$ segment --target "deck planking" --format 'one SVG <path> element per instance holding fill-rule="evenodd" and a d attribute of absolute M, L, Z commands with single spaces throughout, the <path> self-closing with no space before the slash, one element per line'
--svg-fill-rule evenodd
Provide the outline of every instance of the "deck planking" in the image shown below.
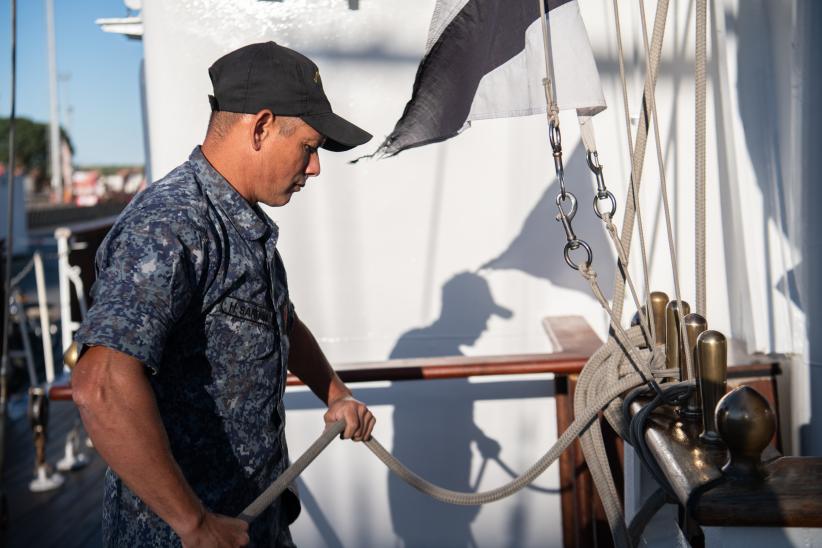
<path fill-rule="evenodd" d="M 27 486 L 33 477 L 34 461 L 34 450 L 32 434 L 28 420 L 25 416 L 7 424 L 7 441 L 4 480 L 9 512 L 8 529 L 0 533 L 0 546 L 11 548 L 35 547 L 40 548 L 61 547 L 72 548 L 99 547 L 102 543 L 100 526 L 104 475 L 107 466 L 94 450 L 86 449 L 90 464 L 80 471 L 63 473 L 66 482 L 56 490 L 45 493 L 32 493 Z M 66 435 L 73 426 L 77 417 L 77 410 L 71 402 L 57 401 L 50 404 L 49 437 L 47 443 L 47 462 L 53 466 L 62 458 Z"/>

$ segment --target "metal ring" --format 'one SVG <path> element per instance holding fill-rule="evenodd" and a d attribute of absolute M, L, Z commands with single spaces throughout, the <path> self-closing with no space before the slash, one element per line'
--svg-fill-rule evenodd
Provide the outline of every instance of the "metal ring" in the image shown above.
<path fill-rule="evenodd" d="M 596 215 L 601 219 L 603 219 L 603 214 L 600 210 L 599 204 L 603 201 L 610 200 L 611 204 L 611 209 L 607 216 L 613 217 L 616 212 L 617 208 L 617 203 L 615 198 L 613 194 L 608 189 L 602 193 L 597 193 L 594 197 L 593 201 L 593 205 Z"/>
<path fill-rule="evenodd" d="M 578 207 L 577 200 L 575 196 L 572 192 L 566 191 L 558 194 L 555 202 L 560 211 L 561 215 L 562 215 L 568 218 L 568 220 L 572 220 L 577 212 Z M 561 204 L 567 200 L 570 200 L 571 204 L 570 211 L 566 213 Z"/>
<path fill-rule="evenodd" d="M 586 261 L 583 263 L 586 269 L 591 265 L 593 257 L 592 256 L 592 251 L 589 245 L 583 240 L 576 239 L 568 242 L 564 248 L 564 258 L 569 267 L 575 270 L 579 270 L 580 265 L 575 264 L 571 257 L 570 253 L 581 247 L 586 251 L 587 255 Z"/>

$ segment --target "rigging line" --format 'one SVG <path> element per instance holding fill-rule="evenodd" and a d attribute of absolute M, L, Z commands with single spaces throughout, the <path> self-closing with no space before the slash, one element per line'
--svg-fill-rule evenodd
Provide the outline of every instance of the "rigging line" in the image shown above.
<path fill-rule="evenodd" d="M 706 76 L 707 54 L 707 0 L 696 0 L 696 31 L 695 55 L 695 237 L 696 287 L 696 312 L 707 318 L 706 255 L 706 106 L 707 85 Z"/>
<path fill-rule="evenodd" d="M 629 272 L 628 265 L 628 258 L 626 252 L 619 239 L 616 226 L 613 222 L 611 216 L 606 213 L 603 218 L 607 232 L 611 238 L 614 247 L 617 253 L 618 263 L 621 268 L 639 315 L 641 328 L 649 348 L 654 348 L 655 334 L 654 330 L 648 327 L 649 318 L 654 315 L 643 312 L 643 308 L 639 301 L 639 297 L 632 277 Z M 650 302 L 650 296 L 648 291 L 646 302 Z M 647 276 L 645 280 L 646 290 L 648 286 Z"/>
<path fill-rule="evenodd" d="M 652 53 L 648 61 L 648 68 L 651 76 L 645 80 L 643 93 L 642 106 L 639 115 L 639 123 L 635 143 L 634 152 L 631 158 L 631 170 L 632 184 L 629 188 L 629 197 L 626 201 L 625 212 L 623 216 L 623 221 L 621 239 L 626 251 L 630 253 L 635 213 L 634 202 L 631 198 L 635 188 L 638 192 L 641 185 L 643 168 L 648 135 L 649 121 L 648 117 L 647 100 L 648 95 L 655 84 L 667 16 L 669 0 L 659 0 L 655 18 L 651 49 Z M 618 272 L 615 276 L 614 305 L 614 310 L 617 316 L 621 317 L 624 298 L 624 288 L 625 280 Z"/>
<path fill-rule="evenodd" d="M 546 94 L 547 114 L 549 121 L 553 122 L 556 127 L 559 127 L 558 107 L 556 101 L 556 85 L 553 62 L 553 58 L 550 31 L 550 26 L 547 13 L 546 13 L 544 0 L 537 0 L 540 12 L 543 40 L 546 77 L 543 81 L 543 86 Z"/>
<path fill-rule="evenodd" d="M 662 157 L 661 140 L 655 98 L 655 91 L 652 87 L 647 97 L 651 112 L 651 118 L 653 125 L 654 137 L 660 180 L 660 184 L 663 207 L 665 214 L 666 226 L 674 283 L 676 300 L 681 302 L 681 289 L 679 279 L 679 273 L 675 241 L 674 241 L 664 162 Z M 644 0 L 639 0 L 640 11 L 643 40 L 646 56 L 650 57 L 648 42 L 647 24 L 644 6 Z M 680 340 L 687 341 L 687 335 L 681 305 L 677 309 L 679 320 Z M 690 378 L 695 378 L 693 363 L 693 358 L 690 352 L 684 352 L 687 370 Z"/>
<path fill-rule="evenodd" d="M 4 273 L 3 278 L 4 288 L 2 298 L 2 340 L 0 352 L 0 529 L 5 529 L 7 524 L 7 508 L 5 492 L 5 482 L 3 477 L 5 462 L 6 421 L 8 394 L 8 349 L 9 335 L 8 331 L 9 323 L 12 255 L 13 249 L 13 219 L 15 156 L 16 82 L 16 53 L 17 23 L 16 0 L 10 0 L 11 52 L 11 100 L 9 122 L 8 198 L 7 205 L 7 224 Z"/>
<path fill-rule="evenodd" d="M 638 374 L 630 374 L 597 398 L 583 413 L 578 414 L 574 421 L 543 456 L 524 473 L 514 480 L 494 489 L 485 492 L 467 493 L 449 490 L 428 482 L 403 465 L 373 437 L 363 443 L 393 472 L 410 485 L 437 500 L 456 505 L 479 505 L 495 501 L 511 495 L 527 486 L 546 470 L 573 441 L 596 420 L 601 409 L 620 394 L 635 387 L 642 382 Z M 339 421 L 328 425 L 322 435 L 240 514 L 238 518 L 250 522 L 262 513 L 279 495 L 344 429 L 346 421 Z M 602 346 L 589 361 L 604 360 L 612 353 L 618 351 L 613 342 Z"/>
<path fill-rule="evenodd" d="M 624 57 L 620 19 L 619 15 L 618 0 L 613 0 L 614 14 L 618 48 L 618 60 L 622 91 L 626 130 L 629 153 L 633 166 L 634 150 L 630 125 L 630 114 L 629 110 L 627 86 L 624 67 Z M 636 185 L 632 171 L 630 178 L 630 198 L 636 211 L 636 215 L 639 235 L 643 277 L 644 277 L 646 310 L 648 309 L 647 303 L 650 303 L 650 279 L 644 230 L 637 185 Z M 651 332 L 652 340 L 656 340 L 656 328 L 653 314 L 647 314 Z M 626 251 L 625 268 L 627 273 L 628 254 Z M 654 348 L 653 344 L 649 347 Z"/>

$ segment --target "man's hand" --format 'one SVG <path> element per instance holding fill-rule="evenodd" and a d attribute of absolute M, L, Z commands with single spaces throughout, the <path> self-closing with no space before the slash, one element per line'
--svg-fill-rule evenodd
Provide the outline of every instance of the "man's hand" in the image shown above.
<path fill-rule="evenodd" d="M 245 521 L 227 516 L 206 512 L 196 527 L 189 532 L 179 534 L 184 548 L 233 548 L 245 546 L 249 543 L 249 537 L 247 533 L 248 525 Z"/>
<path fill-rule="evenodd" d="M 355 441 L 366 441 L 370 439 L 376 420 L 372 413 L 368 410 L 367 406 L 351 396 L 346 396 L 330 402 L 328 409 L 324 416 L 325 423 L 330 424 L 344 419 L 347 424 L 342 434 L 342 439 L 352 439 Z"/>

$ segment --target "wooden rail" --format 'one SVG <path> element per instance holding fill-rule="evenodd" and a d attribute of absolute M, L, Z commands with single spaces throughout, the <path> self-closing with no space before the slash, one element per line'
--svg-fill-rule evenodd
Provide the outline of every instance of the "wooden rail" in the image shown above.
<path fill-rule="evenodd" d="M 648 446 L 677 497 L 680 504 L 700 526 L 797 527 L 822 527 L 822 458 L 800 457 L 782 457 L 777 449 L 778 441 L 777 436 L 763 454 L 764 477 L 737 479 L 724 476 L 721 469 L 728 459 L 725 448 L 703 444 L 698 438 L 702 424 L 681 420 L 675 410 L 664 405 L 651 414 L 645 435 Z M 635 413 L 642 407 L 643 401 L 633 405 Z"/>

